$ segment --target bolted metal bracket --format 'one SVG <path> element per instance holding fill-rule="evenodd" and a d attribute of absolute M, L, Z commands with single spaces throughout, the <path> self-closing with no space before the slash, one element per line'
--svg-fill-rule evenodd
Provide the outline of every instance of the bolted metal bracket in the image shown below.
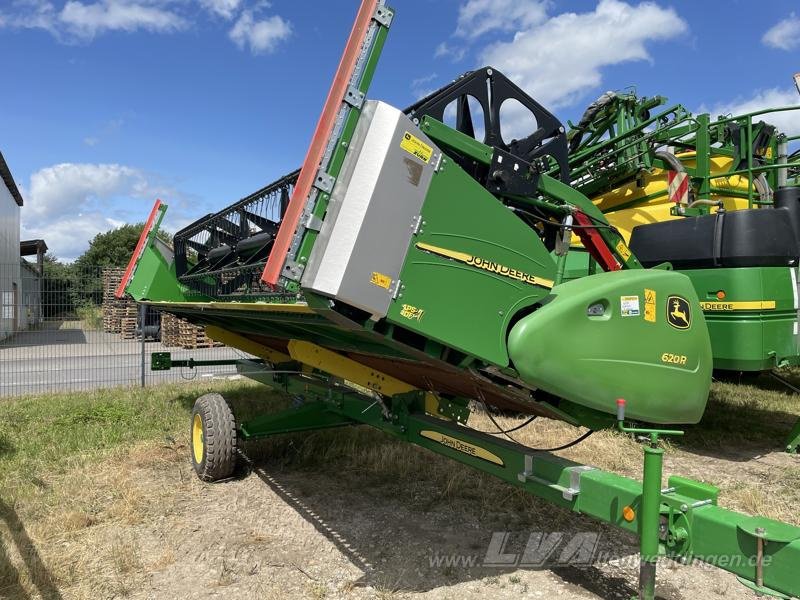
<path fill-rule="evenodd" d="M 305 220 L 304 225 L 306 229 L 318 232 L 321 230 L 323 220 L 313 214 L 309 214 Z"/>
<path fill-rule="evenodd" d="M 373 19 L 381 25 L 387 28 L 390 28 L 394 15 L 393 11 L 388 8 L 383 4 L 379 4 L 377 7 L 373 16 Z"/>
<path fill-rule="evenodd" d="M 172 369 L 171 352 L 153 352 L 151 355 L 151 370 L 154 371 L 168 370 Z"/>
<path fill-rule="evenodd" d="M 563 498 L 568 501 L 572 501 L 580 492 L 580 478 L 583 473 L 597 469 L 587 465 L 575 465 L 566 469 L 569 473 L 570 478 L 569 487 L 565 487 L 556 483 L 544 479 L 533 474 L 533 455 L 524 455 L 524 470 L 517 475 L 518 480 L 524 483 L 530 481 L 544 485 L 551 489 L 560 492 Z"/>
<path fill-rule="evenodd" d="M 344 102 L 357 109 L 360 109 L 363 104 L 365 98 L 365 94 L 356 87 L 351 85 L 348 89 L 343 98 Z"/>
<path fill-rule="evenodd" d="M 306 265 L 297 262 L 287 257 L 283 269 L 282 276 L 293 281 L 299 281 L 301 278 Z"/>
<path fill-rule="evenodd" d="M 571 500 L 580 493 L 580 478 L 583 473 L 595 470 L 597 468 L 586 465 L 578 465 L 566 469 L 570 475 L 570 485 L 562 493 L 562 497 L 566 500 Z"/>
<path fill-rule="evenodd" d="M 336 179 L 334 176 L 330 175 L 326 172 L 319 170 L 314 181 L 314 187 L 322 191 L 327 193 L 331 193 L 333 189 Z"/>

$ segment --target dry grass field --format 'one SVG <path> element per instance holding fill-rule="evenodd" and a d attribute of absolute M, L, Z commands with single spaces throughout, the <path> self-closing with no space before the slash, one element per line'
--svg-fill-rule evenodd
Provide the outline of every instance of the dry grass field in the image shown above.
<path fill-rule="evenodd" d="M 177 598 L 626 598 L 634 594 L 636 539 L 530 497 L 499 481 L 366 428 L 350 428 L 281 437 L 247 445 L 245 452 L 250 462 L 235 480 L 211 485 L 197 481 L 188 459 L 188 417 L 194 398 L 211 387 L 229 397 L 239 416 L 266 405 L 281 409 L 288 400 L 262 387 L 242 382 L 217 383 L 20 398 L 0 405 L 0 598 Z M 800 413 L 800 401 L 763 377 L 749 385 L 715 382 L 704 422 L 667 444 L 666 473 L 692 477 L 721 486 L 720 504 L 740 511 L 763 514 L 800 525 L 800 458 L 781 453 L 783 439 Z M 588 568 L 504 569 L 441 561 L 441 557 L 483 555 L 494 531 L 599 533 L 599 546 L 614 557 Z M 659 595 L 664 598 L 752 598 L 732 575 L 713 569 L 672 564 L 659 568 Z M 569 458 L 633 477 L 639 477 L 642 450 L 635 439 L 604 431 L 562 453 Z M 566 425 L 541 419 L 512 435 L 521 442 L 539 447 L 562 444 L 581 433 Z M 494 427 L 485 416 L 476 412 L 469 424 L 486 431 Z M 501 426 L 520 422 L 520 418 L 500 417 Z"/>

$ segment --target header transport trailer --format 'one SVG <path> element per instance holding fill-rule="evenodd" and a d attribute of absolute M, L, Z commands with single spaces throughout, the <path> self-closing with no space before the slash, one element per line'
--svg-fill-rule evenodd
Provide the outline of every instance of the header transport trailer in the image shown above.
<path fill-rule="evenodd" d="M 639 597 L 654 599 L 656 560 L 661 556 L 717 563 L 760 592 L 800 596 L 800 528 L 764 518 L 738 514 L 717 506 L 716 487 L 676 476 L 663 485 L 660 436 L 682 434 L 665 426 L 696 423 L 704 412 L 713 362 L 706 324 L 690 279 L 667 269 L 643 269 L 619 233 L 588 198 L 568 185 L 567 138 L 560 121 L 491 67 L 472 72 L 403 111 L 365 97 L 395 12 L 379 0 L 363 0 L 301 170 L 215 214 L 205 216 L 175 235 L 173 249 L 155 235 L 167 208 L 156 202 L 117 294 L 129 294 L 141 303 L 176 314 L 204 327 L 210 336 L 258 358 L 236 362 L 243 375 L 304 398 L 301 406 L 238 422 L 223 397 L 212 393 L 197 399 L 191 420 L 192 461 L 199 477 L 212 482 L 232 475 L 240 441 L 292 432 L 364 424 L 496 476 L 561 507 L 613 524 L 640 537 Z M 470 401 L 597 430 L 605 427 L 645 435 L 643 481 L 639 482 L 562 458 L 548 450 L 525 447 L 469 427 Z M 499 116 L 502 104 L 514 100 L 535 117 L 538 128 L 524 139 L 507 141 Z M 565 282 L 566 252 L 574 231 L 602 272 Z M 482 107 L 484 142 L 469 133 L 470 96 Z M 153 354 L 153 369 L 188 365 L 165 354 Z M 456 109 L 456 128 L 443 123 L 449 105 Z M 563 167 L 554 177 L 542 171 L 551 160 Z"/>

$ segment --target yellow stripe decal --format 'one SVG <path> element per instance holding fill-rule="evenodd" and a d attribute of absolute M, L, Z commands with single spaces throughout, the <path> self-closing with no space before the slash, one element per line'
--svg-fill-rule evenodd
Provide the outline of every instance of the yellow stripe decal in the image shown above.
<path fill-rule="evenodd" d="M 525 272 L 502 265 L 499 263 L 478 257 L 465 253 L 451 250 L 423 243 L 417 243 L 416 247 L 421 250 L 427 251 L 444 257 L 453 259 L 468 265 L 509 278 L 533 285 L 544 287 L 551 289 L 555 283 L 551 280 L 535 276 Z"/>
<path fill-rule="evenodd" d="M 503 461 L 500 457 L 484 448 L 444 434 L 435 431 L 425 430 L 420 430 L 421 436 L 439 443 L 447 447 L 471 456 L 482 459 L 500 466 L 505 466 Z"/>
<path fill-rule="evenodd" d="M 732 301 L 728 302 L 722 301 L 704 302 L 700 302 L 701 310 L 706 311 L 719 312 L 745 310 L 771 310 L 776 308 L 776 302 L 773 300 L 768 300 L 764 301 Z"/>

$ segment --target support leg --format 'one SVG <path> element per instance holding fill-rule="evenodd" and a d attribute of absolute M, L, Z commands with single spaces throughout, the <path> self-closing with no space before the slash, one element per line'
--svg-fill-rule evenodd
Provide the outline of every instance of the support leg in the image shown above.
<path fill-rule="evenodd" d="M 650 445 L 644 447 L 644 467 L 640 513 L 641 530 L 640 535 L 640 564 L 639 587 L 639 600 L 653 600 L 655 596 L 656 566 L 659 555 L 659 541 L 661 486 L 663 463 L 663 449 L 657 447 L 657 435 L 652 434 Z"/>
<path fill-rule="evenodd" d="M 798 452 L 798 447 L 800 444 L 800 419 L 798 419 L 791 431 L 787 439 L 786 450 L 788 453 L 795 454 Z"/>

